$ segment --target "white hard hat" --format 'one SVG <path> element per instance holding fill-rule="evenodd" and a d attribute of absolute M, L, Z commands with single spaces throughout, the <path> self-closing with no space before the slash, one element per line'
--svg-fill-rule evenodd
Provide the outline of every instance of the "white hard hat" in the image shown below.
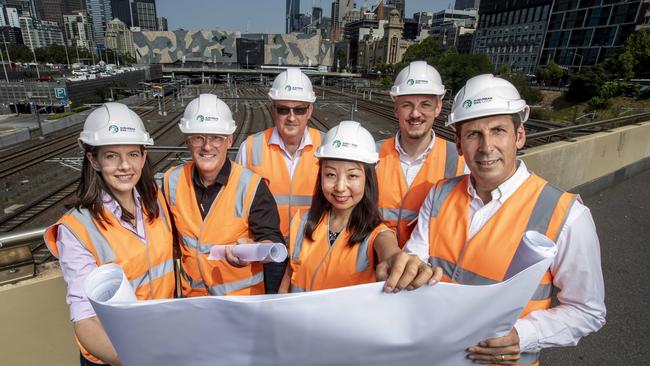
<path fill-rule="evenodd" d="M 445 88 L 441 80 L 441 76 L 435 68 L 429 65 L 424 61 L 413 61 L 406 67 L 399 72 L 391 89 L 389 94 L 393 99 L 398 96 L 407 95 L 423 94 L 444 96 L 445 92 Z"/>
<path fill-rule="evenodd" d="M 299 101 L 313 103 L 316 99 L 310 79 L 298 68 L 290 67 L 281 73 L 276 77 L 268 94 L 269 97 L 273 100 L 282 100 Z"/>
<path fill-rule="evenodd" d="M 82 132 L 80 133 L 79 142 L 93 146 L 118 145 L 153 145 L 153 140 L 147 132 L 140 117 L 133 111 L 123 104 L 114 102 L 104 104 L 93 111 L 88 115 L 85 121 Z"/>
<path fill-rule="evenodd" d="M 235 132 L 236 128 L 236 124 L 232 116 L 231 110 L 226 103 L 221 100 L 214 94 L 200 94 L 197 98 L 193 99 L 185 108 L 184 114 L 179 123 L 179 128 L 183 134 L 214 134 L 229 135 Z"/>
<path fill-rule="evenodd" d="M 452 125 L 464 121 L 489 116 L 507 114 L 516 114 L 520 122 L 525 122 L 528 118 L 530 109 L 517 90 L 509 81 L 495 76 L 491 74 L 482 74 L 469 79 L 456 95 L 447 121 L 446 126 Z"/>
<path fill-rule="evenodd" d="M 337 159 L 361 162 L 371 164 L 377 163 L 379 157 L 376 148 L 375 141 L 371 134 L 358 122 L 352 121 L 343 121 L 328 131 L 321 146 L 317 149 L 315 156 L 320 159 Z"/>

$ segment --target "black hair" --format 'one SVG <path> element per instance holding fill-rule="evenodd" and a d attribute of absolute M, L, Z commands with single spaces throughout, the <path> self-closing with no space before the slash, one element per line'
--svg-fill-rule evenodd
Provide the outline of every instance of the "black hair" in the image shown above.
<path fill-rule="evenodd" d="M 378 183 L 376 174 L 374 164 L 362 163 L 365 175 L 365 187 L 364 194 L 361 200 L 353 209 L 348 222 L 347 227 L 350 233 L 349 245 L 353 245 L 362 241 L 382 222 L 382 216 L 379 210 L 378 203 Z M 323 219 L 325 212 L 331 208 L 331 205 L 322 192 L 321 183 L 321 176 L 323 160 L 320 160 L 318 174 L 311 205 L 305 227 L 305 237 L 313 241 L 313 231 Z"/>

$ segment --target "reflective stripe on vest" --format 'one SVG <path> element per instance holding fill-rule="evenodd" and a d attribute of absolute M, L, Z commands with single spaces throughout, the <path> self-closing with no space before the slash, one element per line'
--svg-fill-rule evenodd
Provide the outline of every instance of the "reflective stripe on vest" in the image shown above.
<path fill-rule="evenodd" d="M 520 355 L 520 359 L 516 361 L 515 365 L 516 364 L 524 365 L 529 364 L 534 364 L 538 362 L 539 362 L 540 355 L 539 351 L 534 353 L 521 353 Z"/>
<path fill-rule="evenodd" d="M 72 210 L 72 216 L 76 218 L 86 229 L 91 239 L 97 253 L 100 264 L 114 262 L 116 258 L 115 254 L 107 239 L 104 237 L 96 226 L 91 214 L 89 210 L 85 208 L 82 208 L 78 210 Z"/>
<path fill-rule="evenodd" d="M 442 268 L 444 274 L 458 283 L 466 285 L 491 285 L 501 282 L 499 281 L 484 277 L 469 270 L 460 267 L 456 268 L 456 272 L 454 274 L 454 269 L 455 265 L 443 259 L 436 257 L 429 257 L 428 262 L 433 266 L 438 266 Z M 545 300 L 551 297 L 553 285 L 549 284 L 539 284 L 530 300 Z"/>
<path fill-rule="evenodd" d="M 222 296 L 226 294 L 253 286 L 260 283 L 264 280 L 263 272 L 260 272 L 250 277 L 246 278 L 239 281 L 217 285 L 208 288 L 211 295 L 216 296 Z"/>
<path fill-rule="evenodd" d="M 141 286 L 149 283 L 154 281 L 159 278 L 174 271 L 173 259 L 168 259 L 168 260 L 150 268 L 148 272 L 140 276 L 129 281 L 133 288 L 135 289 Z"/>
<path fill-rule="evenodd" d="M 277 205 L 283 205 L 304 206 L 311 206 L 311 202 L 312 196 L 289 195 L 287 194 L 274 194 L 273 196 L 275 200 Z"/>
<path fill-rule="evenodd" d="M 400 209 L 388 208 L 381 208 L 380 210 L 382 214 L 383 220 L 392 220 L 396 221 L 400 219 L 410 221 L 418 217 L 418 211 L 411 210 L 405 209 L 401 209 L 401 216 L 400 213 Z"/>
<path fill-rule="evenodd" d="M 358 251 L 356 264 L 356 268 L 357 272 L 362 272 L 368 269 L 370 266 L 368 255 L 368 248 L 370 237 L 372 235 L 368 235 L 358 246 Z"/>
<path fill-rule="evenodd" d="M 290 292 L 293 293 L 299 293 L 306 292 L 306 290 L 296 285 L 292 282 L 290 288 Z"/>
<path fill-rule="evenodd" d="M 247 169 L 243 169 L 241 174 L 239 178 L 236 192 L 235 211 L 235 216 L 241 218 L 244 213 L 244 206 L 246 199 L 248 184 L 247 184 L 251 179 L 254 173 Z M 249 212 L 250 206 L 246 208 L 246 212 Z M 252 204 L 253 199 L 252 198 L 249 204 Z M 253 192 L 253 197 L 255 195 Z"/>
<path fill-rule="evenodd" d="M 293 245 L 294 246 L 292 254 L 292 260 L 299 260 L 301 250 L 304 239 L 304 230 L 308 216 L 308 213 L 304 213 L 302 217 L 299 225 L 297 234 L 295 242 Z"/>
<path fill-rule="evenodd" d="M 184 270 L 182 266 L 181 266 L 180 270 L 180 274 L 183 279 L 189 284 L 192 289 L 203 290 L 206 288 L 204 282 L 200 279 L 192 279 Z"/>
<path fill-rule="evenodd" d="M 435 187 L 433 203 L 431 208 L 430 217 L 437 217 L 440 209 L 453 189 L 466 177 L 464 176 L 458 176 L 445 181 L 440 187 Z"/>
<path fill-rule="evenodd" d="M 182 164 L 172 169 L 175 169 L 171 173 L 169 177 L 169 196 L 170 194 L 169 200 L 171 205 L 176 205 L 177 188 L 180 176 L 186 164 Z"/>
<path fill-rule="evenodd" d="M 446 141 L 446 151 L 445 170 L 444 174 L 446 178 L 451 178 L 457 176 L 458 162 L 459 155 L 456 147 L 455 143 L 450 141 Z"/>
<path fill-rule="evenodd" d="M 253 137 L 251 149 L 252 152 L 250 157 L 251 165 L 254 166 L 260 166 L 262 162 L 263 147 L 264 131 L 261 131 L 254 135 Z"/>
<path fill-rule="evenodd" d="M 210 250 L 213 245 L 214 244 L 198 244 L 198 242 L 197 238 L 193 237 L 186 236 L 182 236 L 182 238 L 184 245 L 188 247 L 196 250 L 201 254 L 209 254 Z"/>

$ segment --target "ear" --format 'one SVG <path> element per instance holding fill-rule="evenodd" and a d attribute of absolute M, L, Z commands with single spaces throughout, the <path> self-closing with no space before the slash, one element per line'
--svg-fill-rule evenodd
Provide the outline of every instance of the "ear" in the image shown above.
<path fill-rule="evenodd" d="M 228 135 L 226 139 L 226 143 L 227 149 L 231 148 L 233 143 L 233 135 Z"/>
<path fill-rule="evenodd" d="M 524 123 L 520 123 L 520 124 L 516 131 L 515 130 L 516 136 L 516 144 L 517 150 L 519 150 L 523 148 L 525 144 L 526 140 L 526 134 L 524 126 Z"/>
<path fill-rule="evenodd" d="M 92 167 L 95 171 L 101 171 L 101 168 L 99 164 L 91 152 L 86 152 L 86 157 L 89 161 Z"/>
<path fill-rule="evenodd" d="M 454 132 L 454 139 L 459 156 L 462 156 L 463 154 L 462 148 L 460 135 L 460 131 L 456 129 L 460 128 L 460 126 L 454 126 L 456 130 Z"/>
<path fill-rule="evenodd" d="M 440 96 L 436 96 L 436 99 L 437 101 L 435 114 L 436 118 L 438 117 L 441 112 L 443 103 L 443 98 Z"/>
<path fill-rule="evenodd" d="M 309 103 L 308 107 L 307 118 L 305 119 L 309 120 L 311 117 L 313 113 L 314 108 L 313 103 Z"/>

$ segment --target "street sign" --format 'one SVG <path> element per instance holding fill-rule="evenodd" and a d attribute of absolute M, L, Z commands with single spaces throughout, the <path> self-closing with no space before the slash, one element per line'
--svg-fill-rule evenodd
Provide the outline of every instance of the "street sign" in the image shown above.
<path fill-rule="evenodd" d="M 66 88 L 54 88 L 55 93 L 55 97 L 58 99 L 67 99 L 68 97 Z"/>

